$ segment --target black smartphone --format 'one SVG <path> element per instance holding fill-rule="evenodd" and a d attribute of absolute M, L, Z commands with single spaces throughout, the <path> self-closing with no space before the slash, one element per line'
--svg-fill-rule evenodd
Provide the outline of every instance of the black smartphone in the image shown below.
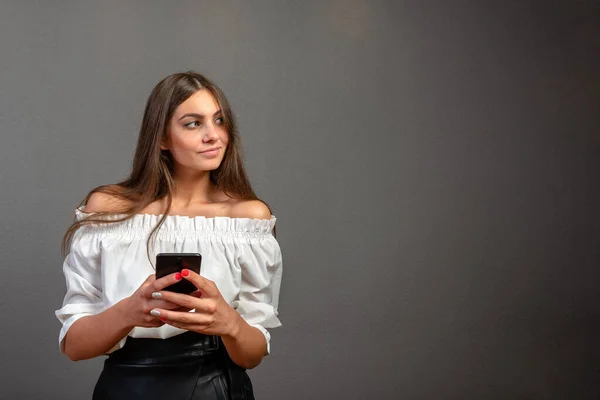
<path fill-rule="evenodd" d="M 173 273 L 179 272 L 183 269 L 188 269 L 197 273 L 200 274 L 201 268 L 201 262 L 202 258 L 200 254 L 196 253 L 159 253 L 156 258 L 156 279 L 160 278 Z M 163 289 L 164 290 L 187 294 L 192 293 L 198 289 L 190 282 L 182 278 L 182 280 Z"/>

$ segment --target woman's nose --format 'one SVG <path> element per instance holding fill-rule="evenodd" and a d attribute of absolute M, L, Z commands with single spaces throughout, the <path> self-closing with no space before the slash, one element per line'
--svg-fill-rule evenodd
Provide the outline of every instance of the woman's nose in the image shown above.
<path fill-rule="evenodd" d="M 218 139 L 218 136 L 217 127 L 211 124 L 209 124 L 206 128 L 202 139 L 204 143 L 205 142 L 214 141 Z"/>

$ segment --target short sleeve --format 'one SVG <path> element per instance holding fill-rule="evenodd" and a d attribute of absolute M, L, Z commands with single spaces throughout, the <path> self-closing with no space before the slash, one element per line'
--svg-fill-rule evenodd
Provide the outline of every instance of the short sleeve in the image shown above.
<path fill-rule="evenodd" d="M 275 238 L 270 233 L 262 237 L 253 239 L 243 247 L 243 252 L 239 259 L 242 276 L 238 300 L 234 301 L 232 305 L 248 324 L 260 330 L 265 337 L 267 344 L 267 354 L 270 354 L 270 335 L 267 329 L 281 326 L 278 316 L 278 306 L 282 275 L 282 257 L 279 245 Z"/>
<path fill-rule="evenodd" d="M 62 325 L 59 335 L 59 343 L 60 351 L 64 353 L 64 339 L 68 331 L 75 321 L 85 316 L 96 314 L 104 310 L 103 304 L 102 281 L 100 268 L 101 264 L 100 237 L 86 226 L 82 226 L 75 234 L 72 240 L 69 253 L 66 257 L 63 264 L 63 272 L 66 282 L 66 292 L 62 307 L 54 313 Z M 115 348 L 121 347 L 120 343 Z"/>

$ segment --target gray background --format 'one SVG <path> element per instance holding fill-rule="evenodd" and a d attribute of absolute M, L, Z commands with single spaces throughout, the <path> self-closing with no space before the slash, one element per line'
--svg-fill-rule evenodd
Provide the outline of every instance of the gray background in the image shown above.
<path fill-rule="evenodd" d="M 78 203 L 92 187 L 117 181 L 128 173 L 145 100 L 156 81 L 173 72 L 192 69 L 208 74 L 225 90 L 239 118 L 248 168 L 257 193 L 274 207 L 285 260 L 280 312 L 284 327 L 273 331 L 273 353 L 252 374 L 258 399 L 594 399 L 600 397 L 600 294 L 597 287 L 600 240 L 598 173 L 600 90 L 600 1 L 347 1 L 158 2 L 3 1 L 0 10 L 0 251 L 3 276 L 0 280 L 2 399 L 88 399 L 101 368 L 101 359 L 74 363 L 58 353 L 59 324 L 54 316 L 65 291 L 58 245 Z"/>

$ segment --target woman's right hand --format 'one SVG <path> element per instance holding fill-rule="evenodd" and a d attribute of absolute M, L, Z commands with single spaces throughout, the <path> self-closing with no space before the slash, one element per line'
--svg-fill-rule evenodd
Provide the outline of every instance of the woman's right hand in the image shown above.
<path fill-rule="evenodd" d="M 165 324 L 158 317 L 151 315 L 149 312 L 155 308 L 160 308 L 173 310 L 190 311 L 187 309 L 182 309 L 179 305 L 169 302 L 152 298 L 152 293 L 162 290 L 166 287 L 181 280 L 182 278 L 180 273 L 175 273 L 156 279 L 154 274 L 150 275 L 130 297 L 124 299 L 123 304 L 124 317 L 127 325 L 134 327 L 159 327 Z"/>

